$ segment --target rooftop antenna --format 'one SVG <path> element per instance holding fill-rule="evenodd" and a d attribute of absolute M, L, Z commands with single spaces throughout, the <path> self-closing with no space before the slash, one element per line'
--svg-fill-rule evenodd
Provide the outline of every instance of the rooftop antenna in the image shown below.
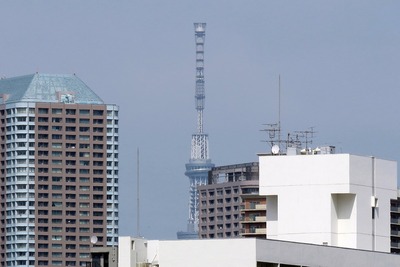
<path fill-rule="evenodd" d="M 281 78 L 279 73 L 278 89 L 279 87 L 278 100 L 278 136 L 278 144 L 280 147 L 281 141 Z"/>
<path fill-rule="evenodd" d="M 139 148 L 137 148 L 137 217 L 137 236 L 140 237 L 140 194 L 140 190 L 139 167 Z"/>
<path fill-rule="evenodd" d="M 298 134 L 298 138 L 304 138 L 305 150 L 307 155 L 309 153 L 309 149 L 308 145 L 313 143 L 312 138 L 314 138 L 314 134 L 316 133 L 314 130 L 315 127 L 309 127 L 309 130 L 301 131 L 296 131 L 294 132 Z"/>
<path fill-rule="evenodd" d="M 263 124 L 267 126 L 267 128 L 262 130 L 268 132 L 268 134 L 269 140 L 265 141 L 270 144 L 272 154 L 277 155 L 278 155 L 282 154 L 281 147 L 281 143 L 284 142 L 281 138 L 281 80 L 280 75 L 279 73 L 278 80 L 278 121 L 277 123 L 269 124 Z"/>

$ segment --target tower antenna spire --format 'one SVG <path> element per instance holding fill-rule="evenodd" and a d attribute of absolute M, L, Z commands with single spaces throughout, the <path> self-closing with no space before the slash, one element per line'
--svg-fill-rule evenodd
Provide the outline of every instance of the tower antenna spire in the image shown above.
<path fill-rule="evenodd" d="M 204 68 L 204 51 L 205 35 L 206 23 L 194 23 L 195 29 L 196 56 L 196 64 L 195 99 L 195 107 L 197 111 L 198 119 L 197 121 L 198 133 L 203 133 L 203 113 L 205 102 L 205 91 Z"/>
<path fill-rule="evenodd" d="M 190 183 L 189 192 L 189 215 L 187 227 L 187 231 L 182 231 L 177 233 L 178 239 L 194 239 L 198 237 L 199 207 L 198 186 L 207 184 L 208 176 L 208 172 L 214 165 L 209 157 L 208 134 L 203 132 L 203 113 L 205 102 L 205 91 L 204 68 L 204 48 L 206 23 L 194 23 L 196 52 L 196 65 L 195 88 L 195 108 L 197 112 L 197 133 L 192 134 L 191 147 L 191 156 L 189 161 L 186 165 L 186 170 L 185 174 L 189 179 Z"/>

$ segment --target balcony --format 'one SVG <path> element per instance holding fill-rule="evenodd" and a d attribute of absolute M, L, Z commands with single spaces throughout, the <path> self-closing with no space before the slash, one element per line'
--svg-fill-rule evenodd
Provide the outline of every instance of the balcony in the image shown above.
<path fill-rule="evenodd" d="M 255 204 L 251 203 L 246 205 L 241 205 L 241 211 L 249 211 L 264 210 L 265 212 L 266 208 L 266 204 Z"/>
<path fill-rule="evenodd" d="M 395 206 L 391 206 L 391 212 L 393 212 L 400 213 L 400 207 Z"/>
<path fill-rule="evenodd" d="M 396 230 L 391 230 L 391 236 L 396 236 L 400 237 L 400 231 Z"/>
<path fill-rule="evenodd" d="M 252 228 L 248 229 L 242 228 L 241 231 L 241 235 L 243 236 L 247 236 L 245 235 L 249 236 L 252 235 L 250 236 L 259 235 L 266 235 L 267 231 L 266 232 L 266 228 Z"/>
<path fill-rule="evenodd" d="M 265 223 L 267 221 L 266 216 L 250 216 L 248 217 L 244 217 L 241 221 L 241 223 Z"/>
<path fill-rule="evenodd" d="M 394 248 L 399 248 L 400 246 L 399 242 L 391 242 L 391 247 Z"/>

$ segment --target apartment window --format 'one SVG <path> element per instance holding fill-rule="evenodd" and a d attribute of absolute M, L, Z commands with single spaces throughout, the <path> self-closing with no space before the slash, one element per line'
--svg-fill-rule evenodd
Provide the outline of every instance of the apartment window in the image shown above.
<path fill-rule="evenodd" d="M 62 114 L 62 109 L 57 108 L 53 108 L 52 110 L 52 114 Z"/>
<path fill-rule="evenodd" d="M 79 239 L 79 241 L 84 242 L 85 242 L 89 241 L 89 236 L 80 236 Z M 87 254 L 89 253 L 84 253 Z M 82 254 L 81 252 L 80 254 Z"/>
<path fill-rule="evenodd" d="M 53 243 L 51 247 L 53 248 L 51 249 L 62 249 L 62 244 L 55 244 Z"/>
<path fill-rule="evenodd" d="M 53 200 L 54 199 L 61 199 L 62 198 L 62 194 L 54 193 L 52 195 Z"/>
<path fill-rule="evenodd" d="M 48 131 L 48 126 L 46 125 L 39 125 L 38 128 L 39 131 Z M 21 130 L 23 130 L 22 128 Z"/>
<path fill-rule="evenodd" d="M 89 166 L 89 161 L 84 160 L 80 160 L 79 162 L 81 166 Z"/>
<path fill-rule="evenodd" d="M 76 182 L 76 178 L 74 177 L 66 177 L 66 182 L 74 182 L 72 183 Z"/>
<path fill-rule="evenodd" d="M 52 143 L 51 146 L 53 148 L 62 148 L 62 143 Z"/>
<path fill-rule="evenodd" d="M 79 194 L 79 199 L 85 199 L 83 200 L 88 199 L 89 199 L 89 194 Z"/>
<path fill-rule="evenodd" d="M 39 108 L 38 111 L 39 114 L 48 114 L 48 108 Z"/>
<path fill-rule="evenodd" d="M 79 112 L 80 115 L 90 115 L 90 110 L 88 109 L 80 109 Z"/>
<path fill-rule="evenodd" d="M 93 110 L 93 115 L 96 116 L 103 116 L 104 111 L 102 110 Z"/>
<path fill-rule="evenodd" d="M 62 202 L 59 202 L 55 201 L 57 202 L 52 202 L 52 207 L 62 207 Z"/>
<path fill-rule="evenodd" d="M 52 235 L 52 240 L 55 241 L 61 241 L 62 240 L 62 236 L 60 235 Z"/>
<path fill-rule="evenodd" d="M 62 190 L 62 185 L 52 185 L 52 190 Z"/>
<path fill-rule="evenodd" d="M 89 214 L 90 216 L 89 211 L 80 211 L 79 214 L 79 216 L 89 216 Z"/>
<path fill-rule="evenodd" d="M 84 124 L 89 124 L 90 123 L 90 119 L 81 119 L 83 118 L 79 119 L 79 123 Z"/>
<path fill-rule="evenodd" d="M 89 208 L 90 207 L 89 203 L 85 202 L 81 203 L 79 205 L 80 208 Z"/>
<path fill-rule="evenodd" d="M 88 177 L 80 177 L 79 180 L 79 182 L 83 183 L 87 183 L 91 181 L 90 180 Z"/>
<path fill-rule="evenodd" d="M 55 157 L 61 157 L 62 156 L 62 152 L 60 151 L 52 151 L 52 156 Z"/>
<path fill-rule="evenodd" d="M 52 179 L 53 182 L 61 182 L 62 181 L 62 177 L 57 176 L 53 176 Z"/>
<path fill-rule="evenodd" d="M 48 244 L 46 243 L 38 243 L 38 248 L 41 249 L 47 249 L 48 248 Z"/>
<path fill-rule="evenodd" d="M 89 141 L 90 140 L 90 136 L 88 135 L 79 135 L 79 140 L 84 141 Z"/>
<path fill-rule="evenodd" d="M 66 211 L 66 215 L 69 216 L 76 216 L 76 211 Z"/>
<path fill-rule="evenodd" d="M 103 178 L 93 178 L 93 182 L 96 183 L 103 183 Z"/>
<path fill-rule="evenodd" d="M 66 140 L 76 140 L 76 136 L 74 135 L 66 135 Z"/>
<path fill-rule="evenodd" d="M 76 110 L 74 109 L 66 109 L 66 114 L 69 115 L 75 115 L 76 114 Z"/>
<path fill-rule="evenodd" d="M 52 134 L 52 139 L 62 139 L 62 135 L 60 134 Z"/>
<path fill-rule="evenodd" d="M 66 202 L 66 207 L 69 208 L 70 207 L 71 208 L 75 208 L 76 207 L 76 203 L 74 202 Z"/>

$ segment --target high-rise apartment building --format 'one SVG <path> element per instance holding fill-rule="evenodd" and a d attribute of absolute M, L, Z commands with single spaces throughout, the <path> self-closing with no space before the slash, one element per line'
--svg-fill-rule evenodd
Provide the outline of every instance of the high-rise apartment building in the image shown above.
<path fill-rule="evenodd" d="M 250 228 L 250 224 L 255 225 L 255 222 L 251 222 L 252 218 L 260 217 L 260 211 L 264 214 L 262 218 L 265 221 L 257 221 L 263 223 L 264 237 L 265 239 L 265 226 L 266 220 L 265 215 L 265 199 L 262 207 L 264 210 L 259 210 L 259 214 L 251 209 L 250 200 L 258 197 L 259 187 L 259 168 L 257 162 L 214 167 L 209 172 L 207 185 L 202 185 L 198 187 L 199 193 L 199 239 L 227 238 L 235 238 L 246 235 L 251 230 L 243 231 Z M 256 237 L 255 233 L 247 236 Z"/>
<path fill-rule="evenodd" d="M 117 246 L 118 242 L 118 106 L 106 104 L 75 75 L 50 75 L 36 74 L 0 80 L 0 199 L 1 207 L 0 230 L 0 266 L 87 266 L 91 265 L 90 248 L 94 246 Z"/>

